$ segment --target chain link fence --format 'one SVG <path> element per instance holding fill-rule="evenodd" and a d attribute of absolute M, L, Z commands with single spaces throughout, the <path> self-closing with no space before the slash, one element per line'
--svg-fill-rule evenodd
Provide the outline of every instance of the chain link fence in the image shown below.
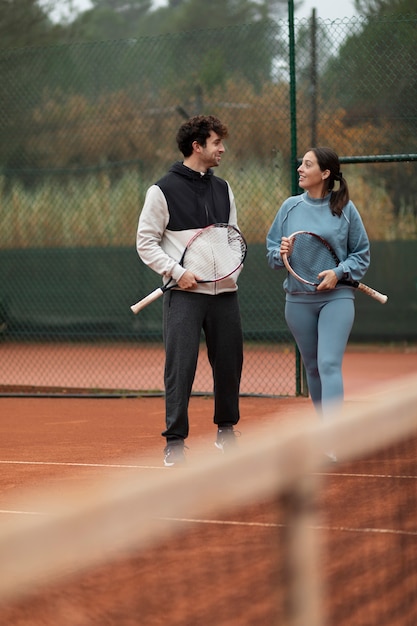
<path fill-rule="evenodd" d="M 129 306 L 160 284 L 160 278 L 142 264 L 135 251 L 136 228 L 146 189 L 179 158 L 175 143 L 176 130 L 186 117 L 199 113 L 217 114 L 229 127 L 230 137 L 218 174 L 230 182 L 236 197 L 240 226 L 249 243 L 249 253 L 239 283 L 246 351 L 242 393 L 292 396 L 300 392 L 300 375 L 293 343 L 284 319 L 283 277 L 266 266 L 265 235 L 282 201 L 292 193 L 291 182 L 296 166 L 290 152 L 296 142 L 299 157 L 312 145 L 330 145 L 341 155 L 407 155 L 401 159 L 347 164 L 342 168 L 372 241 L 372 266 L 366 281 L 391 297 L 383 308 L 359 294 L 353 341 L 411 341 L 416 339 L 417 277 L 415 262 L 417 231 L 416 159 L 417 147 L 417 59 L 415 51 L 416 16 L 380 19 L 323 20 L 312 18 L 295 22 L 296 68 L 290 73 L 288 24 L 286 20 L 156 37 L 0 51 L 0 195 L 2 223 L 0 234 L 0 384 L 4 393 L 51 390 L 55 393 L 76 389 L 157 392 L 162 391 L 161 305 L 157 302 L 134 317 Z M 210 371 L 201 357 L 194 390 L 211 392 Z M 295 111 L 290 98 L 290 80 L 297 86 Z"/>

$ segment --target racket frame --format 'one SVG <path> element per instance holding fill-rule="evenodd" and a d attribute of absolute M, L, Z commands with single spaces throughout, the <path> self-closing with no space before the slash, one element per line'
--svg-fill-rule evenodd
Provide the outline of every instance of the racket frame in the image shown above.
<path fill-rule="evenodd" d="M 350 286 L 373 298 L 382 304 L 384 304 L 388 301 L 388 296 L 377 291 L 361 282 L 352 280 L 343 279 L 338 280 L 338 284 Z M 341 263 L 332 247 L 324 238 L 315 233 L 307 231 L 295 231 L 287 238 L 291 240 L 298 235 L 308 235 L 314 237 L 329 250 L 335 262 L 336 266 Z M 291 265 L 290 260 L 291 254 L 283 253 L 281 257 L 285 267 L 290 274 L 299 281 L 305 284 L 315 286 L 317 287 L 321 282 L 318 280 L 313 282 L 306 279 L 297 274 Z"/>
<path fill-rule="evenodd" d="M 247 243 L 244 237 L 238 228 L 232 224 L 222 223 L 215 223 L 200 229 L 192 235 L 185 247 L 179 263 L 181 265 L 186 262 L 186 255 L 187 251 L 196 239 L 197 239 L 205 232 L 210 229 L 219 228 L 225 228 L 234 230 L 239 237 L 242 243 L 242 252 L 240 262 L 234 269 L 222 276 L 212 279 L 196 280 L 199 284 L 203 283 L 218 282 L 230 276 L 240 268 L 244 262 L 247 252 Z M 178 283 L 172 283 L 173 279 L 172 276 L 165 285 L 159 287 L 130 307 L 131 311 L 136 314 L 144 308 L 159 298 L 166 292 L 178 286 Z M 183 267 L 187 270 L 186 266 Z"/>

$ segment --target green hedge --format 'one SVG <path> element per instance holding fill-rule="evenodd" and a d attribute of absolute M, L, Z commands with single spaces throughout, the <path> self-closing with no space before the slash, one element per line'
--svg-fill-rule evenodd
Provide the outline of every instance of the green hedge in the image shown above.
<path fill-rule="evenodd" d="M 27 340 L 150 340 L 161 340 L 161 301 L 155 302 L 136 316 L 131 313 L 129 306 L 161 283 L 159 277 L 141 263 L 133 248 L 74 248 L 70 249 L 32 249 L 0 251 L 0 331 L 3 338 Z M 403 242 L 373 242 L 372 247 L 372 265 L 364 282 L 389 295 L 388 304 L 382 305 L 359 292 L 356 301 L 356 318 L 351 339 L 359 341 L 413 341 L 417 339 L 417 241 Z M 259 244 L 250 246 L 244 269 L 239 279 L 241 307 L 246 340 L 287 341 L 290 337 L 284 319 L 284 296 L 282 288 L 283 273 L 270 271 L 266 262 L 265 246 Z"/>

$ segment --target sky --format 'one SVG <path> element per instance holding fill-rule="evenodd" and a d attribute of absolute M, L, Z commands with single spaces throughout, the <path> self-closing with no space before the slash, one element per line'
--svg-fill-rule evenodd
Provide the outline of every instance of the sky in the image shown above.
<path fill-rule="evenodd" d="M 295 18 L 301 18 L 310 17 L 314 7 L 316 10 L 316 16 L 323 19 L 349 18 L 355 15 L 353 4 L 353 0 L 303 0 L 302 7 L 295 12 Z M 91 6 L 89 0 L 73 0 L 72 5 L 81 10 L 86 10 Z M 65 11 L 59 8 L 68 3 L 57 0 L 56 4 L 57 8 L 55 14 Z M 166 4 L 166 0 L 154 0 L 154 6 L 162 6 Z"/>
<path fill-rule="evenodd" d="M 294 14 L 296 18 L 310 17 L 314 7 L 316 10 L 316 17 L 324 19 L 349 18 L 356 15 L 353 4 L 353 0 L 304 0 L 301 8 Z"/>

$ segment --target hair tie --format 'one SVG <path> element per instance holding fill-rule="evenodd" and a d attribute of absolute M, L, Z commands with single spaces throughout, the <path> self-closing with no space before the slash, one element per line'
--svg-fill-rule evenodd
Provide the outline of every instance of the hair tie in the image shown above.
<path fill-rule="evenodd" d="M 341 181 L 343 177 L 342 172 L 340 169 L 337 179 L 340 181 Z"/>

